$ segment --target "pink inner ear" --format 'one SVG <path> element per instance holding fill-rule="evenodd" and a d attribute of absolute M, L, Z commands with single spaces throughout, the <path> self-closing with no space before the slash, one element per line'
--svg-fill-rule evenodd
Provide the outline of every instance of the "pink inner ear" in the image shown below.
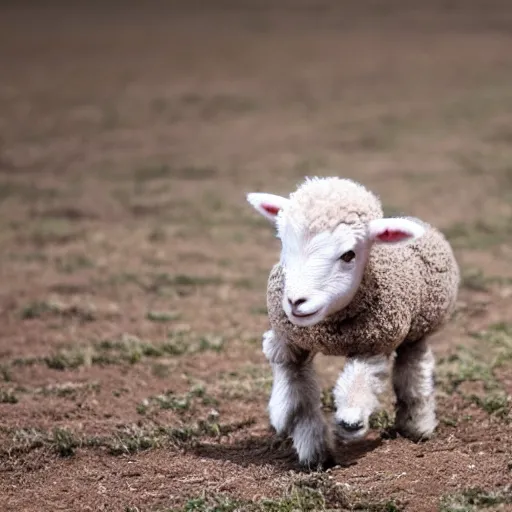
<path fill-rule="evenodd" d="M 276 215 L 277 215 L 280 209 L 280 208 L 274 205 L 268 204 L 262 204 L 261 207 L 268 213 L 275 216 Z"/>
<path fill-rule="evenodd" d="M 377 239 L 383 242 L 396 242 L 404 240 L 410 237 L 410 233 L 399 230 L 395 230 L 387 229 L 377 235 Z"/>

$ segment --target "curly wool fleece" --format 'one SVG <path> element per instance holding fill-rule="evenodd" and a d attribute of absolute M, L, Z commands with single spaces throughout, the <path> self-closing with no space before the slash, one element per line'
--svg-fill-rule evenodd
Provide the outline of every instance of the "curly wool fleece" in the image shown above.
<path fill-rule="evenodd" d="M 296 326 L 290 322 L 283 309 L 284 275 L 280 264 L 275 265 L 268 277 L 267 302 L 270 324 L 276 335 L 284 337 L 288 342 L 304 349 L 331 355 L 351 357 L 392 353 L 402 342 L 415 342 L 433 333 L 445 324 L 454 311 L 459 282 L 459 269 L 449 243 L 439 231 L 420 220 L 410 218 L 423 225 L 426 230 L 423 236 L 411 242 L 396 245 L 376 244 L 372 247 L 359 289 L 350 304 L 317 324 L 307 327 Z M 290 205 L 283 214 L 288 218 L 292 217 L 313 232 L 332 229 L 340 223 L 348 223 L 355 229 L 365 229 L 368 221 L 383 217 L 380 200 L 364 187 L 349 180 L 335 180 L 330 188 L 320 187 L 309 181 L 290 196 Z"/>

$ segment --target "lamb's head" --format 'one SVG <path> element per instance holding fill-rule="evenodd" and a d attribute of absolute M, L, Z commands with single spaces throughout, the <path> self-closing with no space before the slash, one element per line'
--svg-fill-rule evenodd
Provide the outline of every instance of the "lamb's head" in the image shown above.
<path fill-rule="evenodd" d="M 332 178 L 312 178 L 307 180 L 288 198 L 265 193 L 249 193 L 247 199 L 257 211 L 275 224 L 282 247 L 280 262 L 284 270 L 285 286 L 283 297 L 283 308 L 292 323 L 299 326 L 310 326 L 324 320 L 327 316 L 344 308 L 352 301 L 361 282 L 371 248 L 374 243 L 395 243 L 413 239 L 423 234 L 424 228 L 416 222 L 401 218 L 383 218 L 381 203 L 377 197 L 361 185 L 348 179 Z"/>

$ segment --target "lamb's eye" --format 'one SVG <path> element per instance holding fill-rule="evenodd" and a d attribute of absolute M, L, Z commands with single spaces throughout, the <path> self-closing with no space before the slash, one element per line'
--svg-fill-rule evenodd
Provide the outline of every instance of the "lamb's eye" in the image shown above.
<path fill-rule="evenodd" d="M 355 257 L 356 256 L 354 251 L 350 250 L 351 251 L 348 251 L 341 256 L 340 259 L 347 263 L 353 260 Z"/>

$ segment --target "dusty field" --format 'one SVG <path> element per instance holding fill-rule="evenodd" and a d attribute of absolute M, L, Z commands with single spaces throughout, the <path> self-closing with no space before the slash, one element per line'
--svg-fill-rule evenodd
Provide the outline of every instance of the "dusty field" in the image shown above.
<path fill-rule="evenodd" d="M 76 7 L 3 2 L 0 9 L 0 503 L 1 511 L 300 511 L 304 510 L 435 511 L 512 510 L 512 431 L 511 426 L 512 358 L 512 4 L 505 2 L 362 2 L 356 7 L 334 2 L 248 1 L 179 3 Z M 271 228 L 251 210 L 243 198 L 248 191 L 290 192 L 305 175 L 335 175 L 356 178 L 380 193 L 389 212 L 407 212 L 440 226 L 453 242 L 464 274 L 457 313 L 448 328 L 436 338 L 440 427 L 434 440 L 419 444 L 385 435 L 394 410 L 389 399 L 368 440 L 352 447 L 339 446 L 339 466 L 324 474 L 300 472 L 286 442 L 274 439 L 265 410 L 272 379 L 261 351 L 261 334 L 266 328 L 265 279 L 280 250 Z M 319 358 L 328 415 L 330 389 L 343 365 L 341 359 Z"/>

